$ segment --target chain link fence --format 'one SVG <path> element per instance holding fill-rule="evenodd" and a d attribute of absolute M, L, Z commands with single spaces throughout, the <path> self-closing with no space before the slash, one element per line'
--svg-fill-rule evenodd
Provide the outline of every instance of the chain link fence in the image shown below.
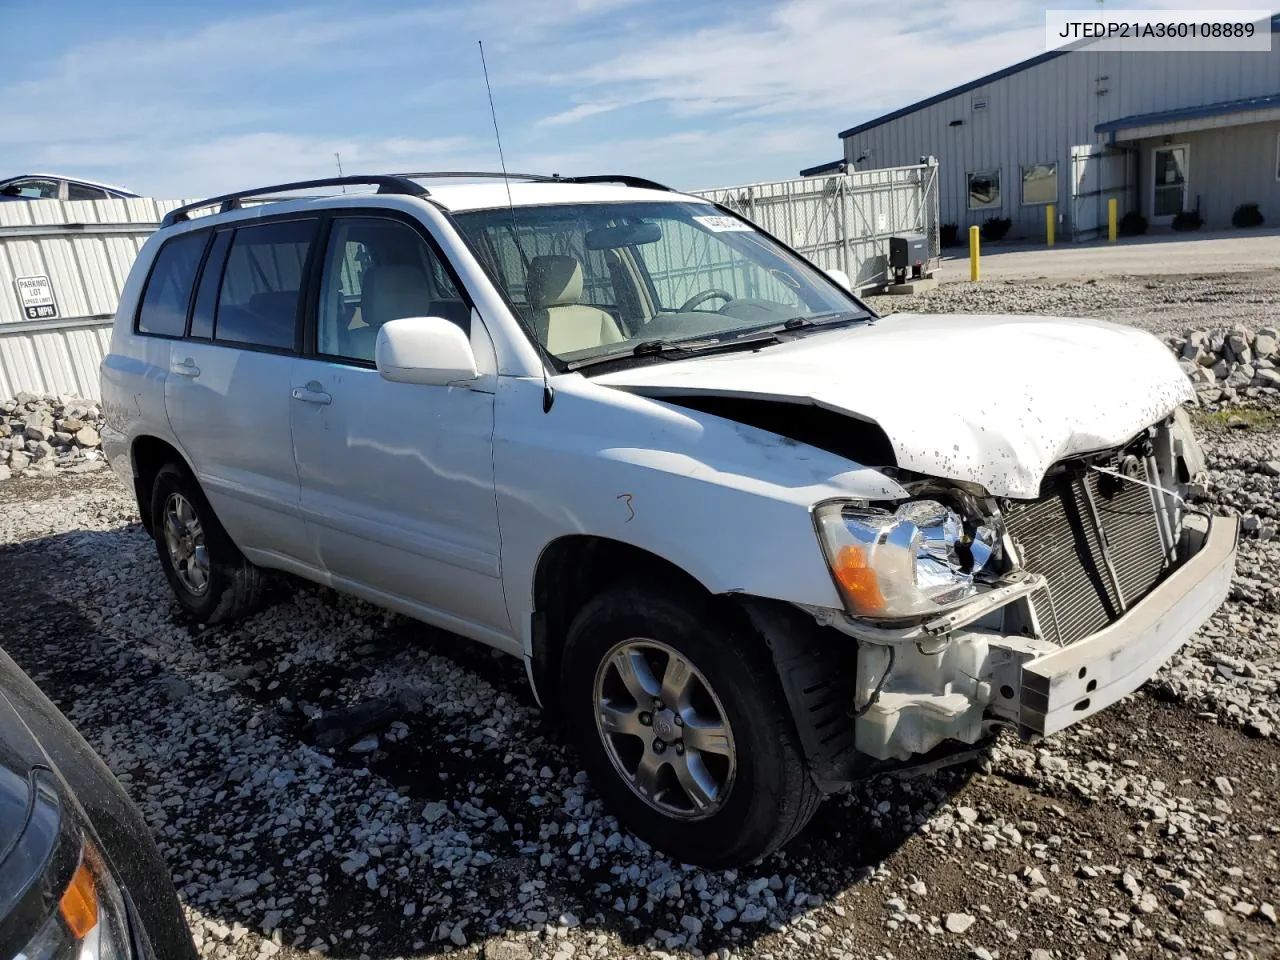
<path fill-rule="evenodd" d="M 925 234 L 932 260 L 940 256 L 938 174 L 938 163 L 931 158 L 918 165 L 897 167 L 696 191 L 697 195 L 732 209 L 793 247 L 821 269 L 842 269 L 852 280 L 856 290 L 888 283 L 888 239 L 900 234 Z"/>

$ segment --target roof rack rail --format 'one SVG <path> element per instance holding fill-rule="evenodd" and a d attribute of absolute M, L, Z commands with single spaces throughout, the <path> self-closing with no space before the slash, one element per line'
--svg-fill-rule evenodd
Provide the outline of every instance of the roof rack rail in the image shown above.
<path fill-rule="evenodd" d="M 189 220 L 189 211 L 217 205 L 221 214 L 241 208 L 241 201 L 276 192 L 289 192 L 320 187 L 355 185 L 377 185 L 379 194 L 395 194 L 420 197 L 429 196 L 427 189 L 402 176 L 394 175 L 356 175 L 311 180 L 265 186 L 217 196 L 178 207 L 166 214 L 161 223 L 161 229 Z"/>
<path fill-rule="evenodd" d="M 572 176 L 512 173 L 507 174 L 489 171 L 439 171 L 435 172 L 403 173 L 396 175 L 404 178 L 423 179 L 468 178 L 501 179 L 506 178 L 533 182 L 587 184 L 600 183 L 618 183 L 628 186 L 674 192 L 670 187 L 645 178 L 628 175 L 594 175 Z"/>
<path fill-rule="evenodd" d="M 508 179 L 542 182 L 551 182 L 562 179 L 554 175 L 511 173 L 504 174 L 500 171 L 430 171 L 428 172 L 399 173 L 394 176 L 410 179 L 461 179 L 465 178 L 488 179 Z"/>
<path fill-rule="evenodd" d="M 669 192 L 677 192 L 671 187 L 646 178 L 622 174 L 618 175 L 608 174 L 604 175 L 591 175 L 568 177 L 556 177 L 557 181 L 580 184 L 607 183 L 616 183 L 631 187 L 651 189 Z"/>

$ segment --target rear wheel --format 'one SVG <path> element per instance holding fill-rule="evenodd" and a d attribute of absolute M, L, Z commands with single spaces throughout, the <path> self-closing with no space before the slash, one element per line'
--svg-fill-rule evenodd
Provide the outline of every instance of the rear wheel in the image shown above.
<path fill-rule="evenodd" d="M 205 623 L 218 623 L 237 618 L 252 610 L 259 602 L 262 590 L 262 572 L 246 559 L 224 530 L 196 482 L 184 468 L 169 463 L 157 473 L 151 500 L 152 528 L 161 564 L 176 598 L 188 613 Z"/>
<path fill-rule="evenodd" d="M 715 868 L 742 864 L 772 852 L 798 832 L 814 812 L 821 795 L 807 771 L 768 656 L 756 636 L 727 622 L 713 604 L 689 591 L 656 585 L 646 588 L 616 587 L 590 600 L 571 625 L 563 658 L 562 699 L 569 725 L 595 785 L 625 825 L 648 843 L 681 861 Z"/>

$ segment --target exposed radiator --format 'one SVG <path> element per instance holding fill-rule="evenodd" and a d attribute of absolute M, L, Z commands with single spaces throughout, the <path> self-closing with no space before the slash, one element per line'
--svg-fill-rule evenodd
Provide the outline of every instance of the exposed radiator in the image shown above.
<path fill-rule="evenodd" d="M 1168 559 L 1163 546 L 1151 491 L 1142 484 L 1112 479 L 1090 470 L 1076 471 L 1048 481 L 1041 501 L 1015 505 L 1005 512 L 1006 526 L 1026 570 L 1044 575 L 1049 587 L 1031 598 L 1046 638 L 1065 645 L 1087 636 L 1114 621 L 1155 586 L 1168 569 Z M 1119 591 L 1114 584 L 1101 547 L 1104 534 Z M 1137 479 L 1151 483 L 1143 459 L 1136 462 Z M 1098 520 L 1090 508 L 1087 492 L 1091 493 Z"/>

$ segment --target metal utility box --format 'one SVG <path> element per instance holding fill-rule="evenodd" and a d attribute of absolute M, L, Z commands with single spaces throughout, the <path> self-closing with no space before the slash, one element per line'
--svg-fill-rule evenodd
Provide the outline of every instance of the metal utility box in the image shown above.
<path fill-rule="evenodd" d="M 928 238 L 922 234 L 905 234 L 889 237 L 889 267 L 899 285 L 906 281 L 908 274 L 913 278 L 921 278 L 929 258 L 929 249 Z"/>

